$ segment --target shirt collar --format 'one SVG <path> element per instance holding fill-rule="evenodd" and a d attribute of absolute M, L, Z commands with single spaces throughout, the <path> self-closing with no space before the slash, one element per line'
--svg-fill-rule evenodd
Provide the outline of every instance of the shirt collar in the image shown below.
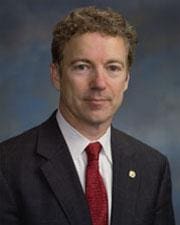
<path fill-rule="evenodd" d="M 56 116 L 57 121 L 65 140 L 68 147 L 73 158 L 73 159 L 77 159 L 82 154 L 89 143 L 95 142 L 97 141 L 101 143 L 102 147 L 102 153 L 106 155 L 107 159 L 112 163 L 111 146 L 110 142 L 111 132 L 111 128 L 109 127 L 104 135 L 102 136 L 97 140 L 91 141 L 84 136 L 80 133 L 66 121 L 58 109 Z"/>

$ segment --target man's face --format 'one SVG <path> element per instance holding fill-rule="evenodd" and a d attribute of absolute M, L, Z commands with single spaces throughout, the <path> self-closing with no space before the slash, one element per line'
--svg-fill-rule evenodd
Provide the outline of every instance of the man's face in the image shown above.
<path fill-rule="evenodd" d="M 63 52 L 63 57 L 61 70 L 61 74 L 56 66 L 52 64 L 51 71 L 52 79 L 55 86 L 60 92 L 60 108 L 61 112 L 66 119 L 68 121 L 77 128 L 85 125 L 90 126 L 94 126 L 103 124 L 109 126 L 115 113 L 121 104 L 123 99 L 123 95 L 128 86 L 129 77 L 127 65 L 127 48 L 122 37 L 115 37 L 104 35 L 97 33 L 88 33 L 72 38 L 66 45 Z"/>

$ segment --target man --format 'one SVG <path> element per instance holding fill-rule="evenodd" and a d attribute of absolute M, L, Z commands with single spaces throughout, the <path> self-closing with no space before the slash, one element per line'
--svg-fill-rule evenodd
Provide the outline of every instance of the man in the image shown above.
<path fill-rule="evenodd" d="M 122 102 L 124 93 L 127 89 L 130 77 L 130 69 L 137 40 L 135 29 L 125 20 L 123 16 L 109 9 L 104 10 L 93 7 L 88 7 L 75 10 L 58 23 L 53 31 L 52 52 L 51 78 L 55 87 L 60 93 L 59 109 L 43 124 L 5 142 L 0 145 L 0 225 L 38 225 L 42 224 L 57 225 L 159 225 L 175 225 L 171 197 L 171 182 L 168 162 L 165 156 L 137 140 L 111 127 L 113 117 Z"/>

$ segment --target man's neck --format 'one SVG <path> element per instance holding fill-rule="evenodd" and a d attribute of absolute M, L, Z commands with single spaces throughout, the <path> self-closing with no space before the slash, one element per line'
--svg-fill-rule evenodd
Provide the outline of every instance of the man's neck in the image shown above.
<path fill-rule="evenodd" d="M 76 120 L 68 116 L 61 110 L 59 110 L 59 111 L 65 120 L 75 129 L 81 134 L 88 139 L 92 141 L 95 140 L 99 139 L 101 137 L 105 134 L 107 130 L 110 126 L 111 123 L 110 122 L 104 123 L 89 123 Z"/>

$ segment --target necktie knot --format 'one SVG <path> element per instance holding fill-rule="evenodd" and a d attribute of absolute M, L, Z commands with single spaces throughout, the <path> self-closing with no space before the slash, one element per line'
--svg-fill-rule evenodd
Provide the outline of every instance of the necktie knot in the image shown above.
<path fill-rule="evenodd" d="M 102 147 L 100 143 L 98 142 L 94 142 L 96 143 L 92 143 L 87 146 L 85 150 L 86 150 L 87 155 L 88 159 L 88 161 L 94 161 L 94 160 L 98 161 L 99 159 L 99 154 L 101 150 Z"/>

